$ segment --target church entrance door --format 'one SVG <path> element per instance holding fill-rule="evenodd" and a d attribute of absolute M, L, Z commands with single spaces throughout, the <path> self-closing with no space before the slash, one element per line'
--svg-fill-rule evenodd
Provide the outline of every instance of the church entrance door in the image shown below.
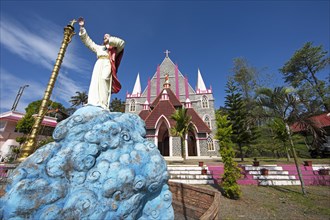
<path fill-rule="evenodd" d="M 191 131 L 189 131 L 188 136 L 188 156 L 197 156 L 197 149 L 196 142 L 196 138 L 193 132 Z"/>
<path fill-rule="evenodd" d="M 165 123 L 162 123 L 159 129 L 158 136 L 158 148 L 161 154 L 161 155 L 165 156 L 169 156 L 169 134 L 167 126 L 166 127 Z"/>

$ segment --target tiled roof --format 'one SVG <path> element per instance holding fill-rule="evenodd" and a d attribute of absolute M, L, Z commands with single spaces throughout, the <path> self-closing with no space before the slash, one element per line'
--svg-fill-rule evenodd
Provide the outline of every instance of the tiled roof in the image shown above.
<path fill-rule="evenodd" d="M 149 115 L 145 120 L 146 126 L 147 129 L 151 129 L 155 128 L 157 120 L 158 120 L 161 115 L 163 115 L 167 118 L 169 122 L 171 127 L 175 126 L 175 122 L 172 118 L 171 120 L 171 116 L 175 111 L 175 109 L 169 100 L 161 100 L 163 101 L 159 101 L 158 103 Z"/>
<path fill-rule="evenodd" d="M 171 89 L 167 88 L 164 90 L 166 90 L 169 97 L 169 101 L 171 102 L 174 107 L 181 107 L 182 105 L 178 98 L 176 96 Z M 163 89 L 154 101 L 152 102 L 151 107 L 155 107 L 157 105 L 161 98 Z"/>
<path fill-rule="evenodd" d="M 320 128 L 329 127 L 330 125 L 330 117 L 329 113 L 325 113 L 320 115 L 314 116 L 313 116 L 309 119 L 314 122 L 316 126 Z M 291 127 L 292 131 L 295 132 L 303 131 L 306 129 L 302 127 L 300 123 L 294 123 Z"/>
<path fill-rule="evenodd" d="M 197 128 L 197 132 L 200 133 L 211 133 L 211 131 L 210 129 L 205 123 L 199 116 L 195 111 L 193 108 L 188 108 L 187 110 L 187 114 L 191 116 L 192 117 L 192 121 L 193 123 Z"/>
<path fill-rule="evenodd" d="M 148 110 L 142 110 L 139 114 L 140 118 L 141 117 L 144 121 L 150 113 L 150 111 Z"/>

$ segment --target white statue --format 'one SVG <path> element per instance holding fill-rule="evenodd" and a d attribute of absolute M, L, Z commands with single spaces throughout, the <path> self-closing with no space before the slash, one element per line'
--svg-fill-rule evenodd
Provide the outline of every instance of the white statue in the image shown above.
<path fill-rule="evenodd" d="M 79 36 L 84 44 L 97 55 L 97 60 L 94 66 L 90 85 L 88 95 L 88 103 L 95 106 L 99 106 L 105 109 L 108 109 L 111 95 L 111 93 L 117 93 L 121 90 L 121 85 L 117 77 L 117 71 L 124 51 L 125 41 L 117 37 L 111 36 L 109 34 L 105 34 L 104 37 L 103 45 L 99 45 L 93 42 L 88 35 L 86 30 L 84 27 L 84 22 L 83 18 L 79 18 L 78 22 L 80 26 Z"/>

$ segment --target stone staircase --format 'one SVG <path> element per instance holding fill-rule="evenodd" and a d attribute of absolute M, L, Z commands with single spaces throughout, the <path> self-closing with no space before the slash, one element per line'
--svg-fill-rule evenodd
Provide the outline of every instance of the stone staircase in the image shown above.
<path fill-rule="evenodd" d="M 199 167 L 201 166 L 193 165 L 167 165 L 167 167 L 170 179 L 169 180 L 170 182 L 174 182 L 188 184 L 214 184 L 214 180 L 212 175 L 207 166 Z M 205 174 L 201 174 L 203 169 L 205 170 Z"/>
<path fill-rule="evenodd" d="M 259 166 L 245 165 L 240 165 L 242 177 L 236 182 L 241 185 L 259 185 L 263 186 L 272 185 L 301 185 L 297 172 L 295 164 L 283 164 L 281 165 L 263 165 Z M 330 186 L 330 174 L 320 175 L 320 169 L 326 169 L 330 170 L 330 164 L 313 164 L 312 166 L 308 166 L 300 165 L 299 167 L 301 171 L 305 185 L 325 185 Z M 215 183 L 220 183 L 224 170 L 223 164 L 218 165 L 209 165 L 208 168 L 209 171 L 213 176 Z M 262 175 L 261 170 L 262 168 L 268 169 L 268 175 Z"/>
<path fill-rule="evenodd" d="M 300 182 L 298 178 L 297 179 L 295 175 L 290 175 L 288 171 L 283 170 L 282 166 L 272 165 L 255 166 L 249 165 L 248 165 L 241 166 L 245 172 L 243 173 L 245 173 L 244 177 L 247 177 L 247 179 L 251 178 L 255 180 L 257 180 L 258 185 L 264 186 L 271 185 L 300 185 Z M 268 171 L 268 175 L 262 175 L 261 169 L 267 169 Z"/>

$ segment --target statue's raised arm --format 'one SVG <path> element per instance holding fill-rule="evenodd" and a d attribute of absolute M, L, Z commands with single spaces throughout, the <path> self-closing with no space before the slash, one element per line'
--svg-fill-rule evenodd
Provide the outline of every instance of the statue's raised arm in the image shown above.
<path fill-rule="evenodd" d="M 99 45 L 94 42 L 89 36 L 85 28 L 85 22 L 82 18 L 78 18 L 78 22 L 80 26 L 79 36 L 84 44 L 97 55 L 97 60 L 94 66 L 93 72 L 89 89 L 88 96 L 88 104 L 101 107 L 105 109 L 109 109 L 109 104 L 111 93 L 117 93 L 121 90 L 121 85 L 117 77 L 117 73 L 121 60 L 124 51 L 125 41 L 117 37 L 111 36 L 109 34 L 105 34 L 103 40 L 103 44 Z"/>

